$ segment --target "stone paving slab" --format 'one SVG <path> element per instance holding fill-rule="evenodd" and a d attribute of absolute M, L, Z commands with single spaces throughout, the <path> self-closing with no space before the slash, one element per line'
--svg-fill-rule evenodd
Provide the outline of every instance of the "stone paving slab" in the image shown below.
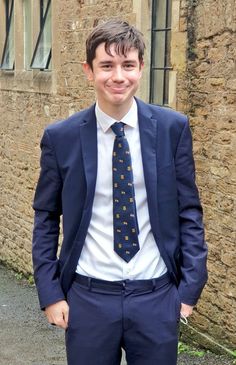
<path fill-rule="evenodd" d="M 17 280 L 16 275 L 0 264 L 0 365 L 66 365 L 64 338 L 64 331 L 48 324 L 44 315 L 39 308 L 35 287 L 29 285 L 27 281 L 23 280 Z M 180 354 L 178 365 L 233 365 L 233 361 L 227 358 L 218 356 L 211 354 L 207 354 L 202 358 L 198 358 L 184 354 Z M 122 365 L 127 363 L 122 359 Z M 152 365 L 164 365 L 162 364 L 149 364 Z"/>

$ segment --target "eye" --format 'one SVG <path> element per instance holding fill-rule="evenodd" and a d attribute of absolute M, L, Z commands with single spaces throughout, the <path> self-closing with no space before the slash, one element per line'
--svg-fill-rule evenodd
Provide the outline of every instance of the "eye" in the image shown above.
<path fill-rule="evenodd" d="M 124 67 L 126 70 L 130 70 L 135 68 L 135 65 L 132 63 L 128 63 L 124 65 Z"/>
<path fill-rule="evenodd" d="M 112 67 L 112 65 L 110 64 L 104 64 L 100 67 L 104 70 L 110 70 Z"/>

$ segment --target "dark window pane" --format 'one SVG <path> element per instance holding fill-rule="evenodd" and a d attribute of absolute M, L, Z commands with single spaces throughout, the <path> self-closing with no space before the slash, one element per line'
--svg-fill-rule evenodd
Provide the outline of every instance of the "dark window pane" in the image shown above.
<path fill-rule="evenodd" d="M 152 0 L 152 33 L 151 56 L 150 88 L 150 102 L 162 105 L 167 104 L 168 106 L 169 88 L 169 70 L 166 68 L 171 68 L 170 56 L 171 34 L 171 16 L 172 0 Z"/>
<path fill-rule="evenodd" d="M 6 1 L 6 36 L 5 41 L 2 58 L 1 64 L 0 68 L 6 70 L 13 70 L 14 68 L 14 2 L 13 0 L 11 1 Z"/>
<path fill-rule="evenodd" d="M 170 49 L 171 43 L 171 33 L 172 32 L 168 31 L 166 33 L 166 41 L 165 58 L 165 65 L 166 67 L 170 67 L 171 63 L 170 60 L 170 55 L 171 47 Z"/>
<path fill-rule="evenodd" d="M 157 68 L 164 67 L 165 65 L 165 38 L 166 32 L 164 31 L 157 31 L 159 32 L 154 32 L 153 37 L 153 41 L 152 45 L 153 49 L 153 58 L 152 67 L 159 67 Z"/>
<path fill-rule="evenodd" d="M 32 36 L 31 27 L 32 29 L 32 14 L 31 1 L 29 0 L 24 0 L 23 5 L 24 26 L 24 63 L 25 69 L 28 69 L 30 65 L 32 54 L 31 40 Z"/>
<path fill-rule="evenodd" d="M 163 104 L 166 105 L 168 104 L 169 100 L 169 70 L 167 70 L 165 71 L 164 82 L 164 89 Z"/>
<path fill-rule="evenodd" d="M 171 14 L 172 6 L 172 2 L 171 0 L 167 0 L 167 8 L 168 6 L 167 13 L 167 27 L 170 28 L 171 28 L 171 17 L 172 19 Z"/>
<path fill-rule="evenodd" d="M 153 10 L 155 19 L 154 20 L 153 25 L 153 29 L 161 29 L 166 28 L 166 19 L 167 1 L 165 0 L 156 0 L 155 2 L 154 0 L 154 5 Z"/>
<path fill-rule="evenodd" d="M 7 0 L 5 1 L 6 13 L 6 20 L 8 21 L 10 17 L 11 9 L 14 0 Z"/>
<path fill-rule="evenodd" d="M 48 0 L 40 0 L 40 27 L 44 26 L 43 25 L 43 20 L 46 13 L 48 2 Z"/>
<path fill-rule="evenodd" d="M 31 68 L 41 69 L 45 69 L 49 67 L 49 63 L 51 58 L 51 1 L 49 0 L 48 3 L 47 9 L 44 16 L 42 29 L 41 29 L 37 42 L 31 65 Z"/>
<path fill-rule="evenodd" d="M 164 79 L 164 71 L 162 70 L 153 70 L 152 77 L 153 80 L 152 85 L 152 101 L 150 102 L 161 105 L 163 104 L 163 97 Z"/>

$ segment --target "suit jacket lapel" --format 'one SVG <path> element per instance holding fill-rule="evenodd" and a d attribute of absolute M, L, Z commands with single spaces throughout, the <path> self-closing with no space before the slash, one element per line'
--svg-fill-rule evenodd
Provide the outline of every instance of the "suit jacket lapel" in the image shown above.
<path fill-rule="evenodd" d="M 97 128 L 95 112 L 95 106 L 92 106 L 88 112 L 85 116 L 84 121 L 80 126 L 80 135 L 82 150 L 83 161 L 86 180 L 87 186 L 87 193 L 85 205 L 85 210 L 88 206 L 88 204 L 92 204 L 94 196 L 95 190 L 96 181 L 97 173 Z"/>
<path fill-rule="evenodd" d="M 141 148 L 144 174 L 149 212 L 152 229 L 155 233 L 157 224 L 155 217 L 158 217 L 157 190 L 157 155 L 156 157 L 157 149 L 157 132 L 158 125 L 157 121 L 153 118 L 151 113 L 143 102 L 137 100 L 138 110 L 138 117 L 140 133 Z"/>

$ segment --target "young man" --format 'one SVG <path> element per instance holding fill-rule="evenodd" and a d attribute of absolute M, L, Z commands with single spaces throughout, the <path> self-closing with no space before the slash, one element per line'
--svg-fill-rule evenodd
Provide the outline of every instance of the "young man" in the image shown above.
<path fill-rule="evenodd" d="M 35 276 L 41 306 L 45 311 L 49 322 L 65 329 L 68 365 L 119 365 L 121 357 L 121 347 L 125 350 L 128 365 L 175 365 L 177 360 L 178 323 L 181 316 L 189 317 L 206 281 L 206 250 L 202 221 L 202 211 L 194 178 L 194 166 L 191 135 L 186 116 L 169 109 L 147 104 L 134 98 L 142 73 L 143 65 L 144 43 L 142 35 L 137 29 L 123 21 L 111 20 L 96 27 L 86 40 L 87 60 L 83 67 L 88 79 L 93 82 L 97 97 L 96 104 L 64 121 L 46 127 L 42 140 L 41 171 L 34 200 L 35 218 L 33 241 L 33 257 Z M 63 216 L 63 240 L 59 260 L 57 256 L 60 215 Z"/>

